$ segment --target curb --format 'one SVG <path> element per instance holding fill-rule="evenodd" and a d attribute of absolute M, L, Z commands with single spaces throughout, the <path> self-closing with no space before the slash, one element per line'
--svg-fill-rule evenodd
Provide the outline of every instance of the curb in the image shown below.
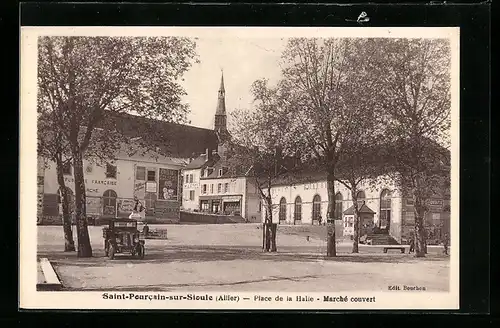
<path fill-rule="evenodd" d="M 54 290 L 58 290 L 62 289 L 62 284 L 57 275 L 50 261 L 46 258 L 40 258 L 40 266 L 44 277 L 45 283 L 37 283 L 37 290 L 44 291 Z"/>

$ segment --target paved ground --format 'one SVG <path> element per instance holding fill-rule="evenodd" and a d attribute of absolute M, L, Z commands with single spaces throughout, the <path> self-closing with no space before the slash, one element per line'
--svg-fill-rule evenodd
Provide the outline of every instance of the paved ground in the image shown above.
<path fill-rule="evenodd" d="M 381 247 L 361 246 L 359 254 L 350 254 L 351 246 L 348 242 L 338 244 L 338 258 L 326 258 L 326 243 L 320 238 L 312 237 L 308 242 L 302 233 L 294 234 L 292 229 L 283 229 L 285 233 L 278 231 L 278 253 L 265 253 L 261 252 L 262 232 L 256 225 L 168 225 L 168 240 L 146 240 L 146 256 L 144 260 L 137 260 L 125 255 L 114 260 L 109 260 L 104 257 L 101 227 L 88 227 L 95 257 L 88 259 L 77 259 L 75 253 L 68 254 L 61 251 L 63 247 L 62 227 L 38 227 L 39 256 L 49 257 L 67 290 L 158 290 L 171 291 L 180 290 L 287 291 L 334 291 L 361 290 L 384 291 L 391 285 L 405 285 L 425 287 L 429 291 L 447 291 L 449 282 L 449 258 L 442 255 L 440 248 L 429 248 L 429 255 L 424 259 L 417 259 L 410 255 L 397 252 L 383 254 Z"/>

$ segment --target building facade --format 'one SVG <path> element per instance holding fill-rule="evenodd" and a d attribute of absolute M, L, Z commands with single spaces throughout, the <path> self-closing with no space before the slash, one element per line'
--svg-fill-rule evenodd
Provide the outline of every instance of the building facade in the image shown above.
<path fill-rule="evenodd" d="M 224 80 L 222 75 L 218 93 L 214 124 L 214 130 L 218 138 L 218 148 L 207 149 L 183 168 L 182 174 L 184 179 L 183 184 L 182 210 L 216 214 L 241 216 L 248 222 L 259 222 L 261 213 L 260 195 L 252 180 L 245 172 L 236 170 L 228 160 L 228 151 L 231 146 L 231 137 L 227 128 L 227 120 L 225 102 L 225 91 Z"/>
<path fill-rule="evenodd" d="M 273 208 L 273 223 L 294 225 L 303 224 L 317 224 L 320 220 L 324 223 L 327 216 L 328 196 L 326 178 L 319 176 L 294 183 L 284 183 L 276 182 L 271 189 Z M 361 185 L 358 190 L 358 202 L 360 206 L 365 205 L 367 213 L 374 212 L 364 218 L 361 229 L 370 223 L 366 219 L 372 217 L 372 225 L 385 231 L 398 242 L 405 242 L 410 236 L 414 228 L 415 218 L 412 198 L 404 197 L 396 186 L 387 179 L 380 179 L 380 183 L 373 185 Z M 445 233 L 449 232 L 450 216 L 450 196 L 446 193 L 441 196 L 437 196 L 429 201 L 429 210 L 425 218 L 425 224 L 430 242 L 442 238 Z M 351 191 L 339 182 L 335 182 L 336 200 L 335 218 L 337 226 L 343 225 L 343 236 L 353 236 L 354 217 L 351 208 L 353 204 Z M 263 211 L 261 219 L 265 221 L 265 211 Z"/>
<path fill-rule="evenodd" d="M 87 203 L 86 208 L 87 216 L 91 218 L 122 217 L 128 217 L 132 211 L 134 204 L 134 196 L 138 198 L 146 208 L 146 221 L 165 223 L 178 221 L 182 200 L 183 177 L 181 175 L 182 170 L 194 155 L 188 155 L 198 153 L 207 147 L 212 148 L 218 146 L 215 131 L 176 124 L 159 122 L 159 128 L 172 130 L 172 138 L 168 141 L 171 146 L 170 156 L 162 156 L 162 152 L 144 151 L 138 152 L 134 155 L 129 154 L 125 147 L 115 155 L 115 159 L 107 162 L 100 162 L 94 159 L 84 160 L 84 171 Z M 60 224 L 62 211 L 55 164 L 43 158 L 38 158 L 38 223 L 43 224 Z M 68 164 L 64 170 L 64 181 L 71 198 L 74 193 L 74 187 L 73 168 Z M 143 119 L 128 115 L 124 115 L 124 122 L 127 126 L 136 124 L 136 120 Z M 136 134 L 140 135 L 142 131 L 135 129 Z M 70 207 L 75 202 L 70 201 Z"/>

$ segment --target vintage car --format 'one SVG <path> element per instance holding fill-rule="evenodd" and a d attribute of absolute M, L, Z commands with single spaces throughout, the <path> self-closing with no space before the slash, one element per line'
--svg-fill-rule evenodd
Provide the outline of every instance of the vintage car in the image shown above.
<path fill-rule="evenodd" d="M 140 238 L 140 233 L 137 228 L 137 221 L 133 219 L 119 218 L 110 219 L 108 227 L 103 228 L 104 247 L 106 256 L 110 259 L 114 259 L 115 255 L 119 253 L 129 253 L 133 256 L 137 256 L 138 258 L 143 259 L 145 254 L 145 241 Z"/>

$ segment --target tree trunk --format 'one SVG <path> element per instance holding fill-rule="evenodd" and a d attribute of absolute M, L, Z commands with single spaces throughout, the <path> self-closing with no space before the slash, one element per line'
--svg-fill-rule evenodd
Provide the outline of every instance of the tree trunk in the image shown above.
<path fill-rule="evenodd" d="M 327 178 L 328 200 L 327 223 L 327 257 L 336 257 L 335 219 L 335 194 L 334 177 L 333 173 L 329 172 Z"/>
<path fill-rule="evenodd" d="M 357 201 L 356 192 L 353 192 L 353 196 L 354 216 L 354 229 L 353 244 L 352 253 L 359 253 L 359 237 L 360 239 L 359 232 L 360 225 L 359 222 L 359 207 Z"/>
<path fill-rule="evenodd" d="M 419 196 L 414 196 L 414 200 L 415 228 L 415 257 L 425 257 L 426 251 L 426 236 L 424 222 L 425 212 L 424 207 L 421 200 Z"/>
<path fill-rule="evenodd" d="M 271 252 L 275 252 L 277 251 L 276 238 L 276 232 L 277 228 L 275 224 L 273 222 L 272 205 L 272 201 L 271 197 L 266 197 L 267 213 L 268 214 L 266 219 L 268 219 L 269 220 L 268 227 L 267 231 L 269 236 L 270 250 Z"/>
<path fill-rule="evenodd" d="M 74 176 L 75 184 L 75 204 L 76 222 L 78 241 L 78 257 L 92 257 L 92 250 L 87 226 L 86 213 L 86 201 L 85 186 L 82 155 L 79 149 L 74 149 L 72 153 L 73 157 Z"/>
<path fill-rule="evenodd" d="M 271 226 L 271 252 L 277 252 L 277 245 L 276 241 L 277 229 L 277 225 L 276 223 L 272 223 Z"/>
<path fill-rule="evenodd" d="M 65 240 L 65 244 L 64 251 L 66 252 L 75 251 L 75 246 L 72 231 L 72 226 L 68 193 L 65 185 L 63 171 L 63 165 L 62 158 L 57 157 L 56 162 L 56 166 L 57 178 L 60 192 L 62 207 L 62 219 L 64 236 Z"/>

